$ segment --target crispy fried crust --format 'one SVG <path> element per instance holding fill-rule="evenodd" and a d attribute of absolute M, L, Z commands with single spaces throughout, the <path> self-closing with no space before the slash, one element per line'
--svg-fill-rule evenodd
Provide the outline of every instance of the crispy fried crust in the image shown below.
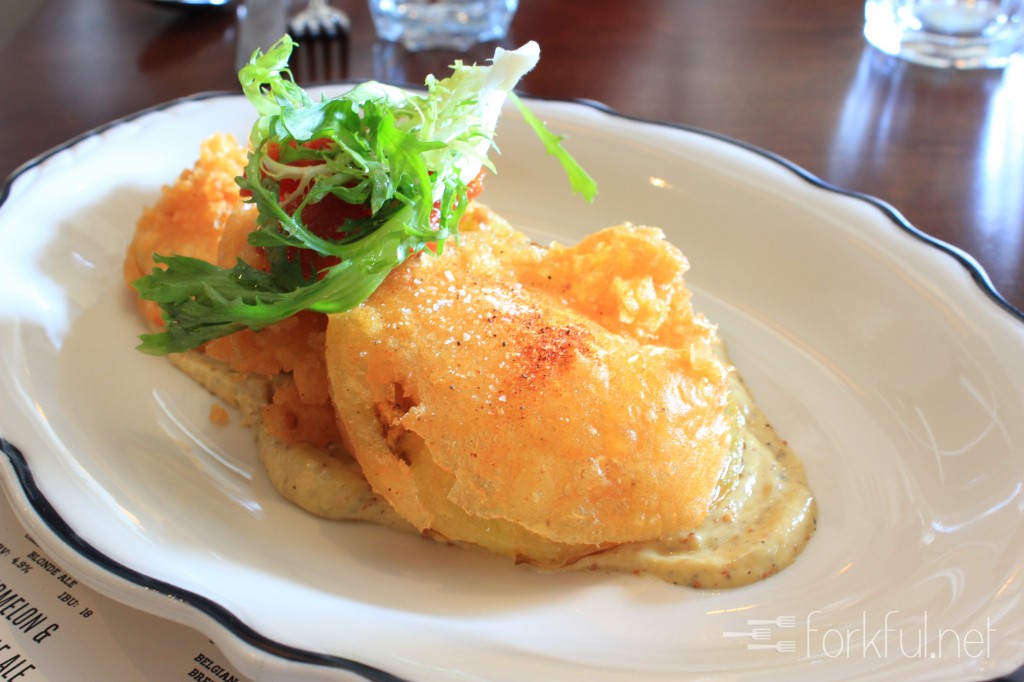
<path fill-rule="evenodd" d="M 452 477 L 445 500 L 481 522 L 504 520 L 554 543 L 581 545 L 643 541 L 699 524 L 707 513 L 730 446 L 730 424 L 726 415 L 728 367 L 714 355 L 715 331 L 690 311 L 688 296 L 676 296 L 675 309 L 653 331 L 685 328 L 685 343 L 673 346 L 650 343 L 608 329 L 586 308 L 553 292 L 572 271 L 545 259 L 549 251 L 537 248 L 482 207 L 476 207 L 476 230 L 464 228 L 460 246 L 437 257 L 422 254 L 393 272 L 373 296 L 355 310 L 329 317 L 327 359 L 335 406 L 350 449 L 373 487 L 416 527 L 462 541 L 443 523 L 434 494 L 421 485 L 417 461 L 403 446 L 411 433 L 424 444 L 428 463 Z M 642 241 L 656 252 L 673 252 L 658 232 L 625 226 L 602 233 L 612 255 L 622 243 L 634 248 Z M 654 284 L 641 275 L 636 282 L 620 280 L 612 294 L 622 301 L 627 290 L 640 300 Z M 668 258 L 670 290 L 681 290 L 684 259 Z M 585 255 L 584 266 L 611 267 L 614 261 Z M 524 286 L 541 271 L 552 286 Z M 602 279 L 614 279 L 609 268 Z"/>
<path fill-rule="evenodd" d="M 176 254 L 189 256 L 212 262 L 217 261 L 221 237 L 228 220 L 242 205 L 235 179 L 246 161 L 246 151 L 228 134 L 216 134 L 204 140 L 200 152 L 200 158 L 192 168 L 185 169 L 173 184 L 163 187 L 157 204 L 145 209 L 139 220 L 132 240 L 127 249 L 123 269 L 124 280 L 128 285 L 154 268 L 153 254 L 158 253 L 164 255 Z M 162 324 L 158 305 L 151 301 L 140 301 L 140 308 L 150 325 Z M 244 211 L 255 214 L 254 210 Z"/>

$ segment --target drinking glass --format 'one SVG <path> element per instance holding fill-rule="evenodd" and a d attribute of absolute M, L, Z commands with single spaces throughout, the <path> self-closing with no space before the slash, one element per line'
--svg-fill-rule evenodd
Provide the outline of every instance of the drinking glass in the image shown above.
<path fill-rule="evenodd" d="M 914 62 L 937 67 L 964 69 L 1002 67 L 1024 47 L 1024 0 L 866 0 L 864 35 L 869 42 L 883 52 Z"/>
<path fill-rule="evenodd" d="M 411 51 L 439 48 L 467 50 L 477 43 L 504 38 L 518 6 L 518 0 L 369 0 L 370 11 L 378 35 L 382 40 L 401 43 Z"/>

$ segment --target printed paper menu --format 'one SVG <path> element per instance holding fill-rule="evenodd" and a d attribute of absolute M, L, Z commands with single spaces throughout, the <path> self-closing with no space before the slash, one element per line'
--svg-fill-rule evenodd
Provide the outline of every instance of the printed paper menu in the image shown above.
<path fill-rule="evenodd" d="M 19 523 L 5 496 L 0 495 L 0 571 L 0 682 L 86 682 L 90 681 L 147 682 L 181 681 L 216 682 L 247 682 L 207 637 L 187 627 L 129 608 L 88 588 L 39 547 Z"/>

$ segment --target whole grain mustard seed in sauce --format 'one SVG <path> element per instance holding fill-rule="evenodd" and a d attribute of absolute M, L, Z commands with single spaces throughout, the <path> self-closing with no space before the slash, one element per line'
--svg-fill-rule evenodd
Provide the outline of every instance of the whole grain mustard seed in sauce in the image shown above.
<path fill-rule="evenodd" d="M 659 540 L 622 545 L 584 559 L 581 563 L 593 569 L 607 569 L 650 575 L 673 583 L 708 589 L 739 587 L 765 579 L 790 565 L 810 540 L 816 527 L 816 504 L 808 486 L 803 465 L 753 402 L 748 391 L 738 378 L 733 378 L 733 396 L 741 415 L 739 443 L 736 450 L 736 470 L 726 477 L 724 493 L 714 504 L 704 522 L 699 527 Z"/>

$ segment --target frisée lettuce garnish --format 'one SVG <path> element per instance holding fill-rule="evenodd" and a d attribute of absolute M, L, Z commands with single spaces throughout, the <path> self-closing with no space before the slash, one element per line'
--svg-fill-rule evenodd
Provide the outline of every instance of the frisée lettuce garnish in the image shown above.
<path fill-rule="evenodd" d="M 248 162 L 238 182 L 242 193 L 257 209 L 256 229 L 249 235 L 249 243 L 264 250 L 270 269 L 260 270 L 239 259 L 233 268 L 223 268 L 199 259 L 178 255 L 154 255 L 159 267 L 133 283 L 142 298 L 159 303 L 166 326 L 161 332 L 143 335 L 139 350 L 154 354 L 182 352 L 243 329 L 258 330 L 306 309 L 329 314 L 353 308 L 370 296 L 389 273 L 411 255 L 426 250 L 441 254 L 447 240 L 457 238 L 459 221 L 470 199 L 470 188 L 483 168 L 494 170 L 487 153 L 494 147 L 494 130 L 505 99 L 512 101 L 547 149 L 565 168 L 572 188 L 590 202 L 596 194 L 596 184 L 562 146 L 562 138 L 550 132 L 511 90 L 539 60 L 539 48 L 533 41 L 512 52 L 499 48 L 488 66 L 466 65 L 457 61 L 449 78 L 428 77 L 423 95 L 373 81 L 360 84 L 342 96 L 315 101 L 292 80 L 288 62 L 295 43 L 286 35 L 264 54 L 258 51 L 238 75 L 243 91 L 259 115 L 251 130 Z"/>

